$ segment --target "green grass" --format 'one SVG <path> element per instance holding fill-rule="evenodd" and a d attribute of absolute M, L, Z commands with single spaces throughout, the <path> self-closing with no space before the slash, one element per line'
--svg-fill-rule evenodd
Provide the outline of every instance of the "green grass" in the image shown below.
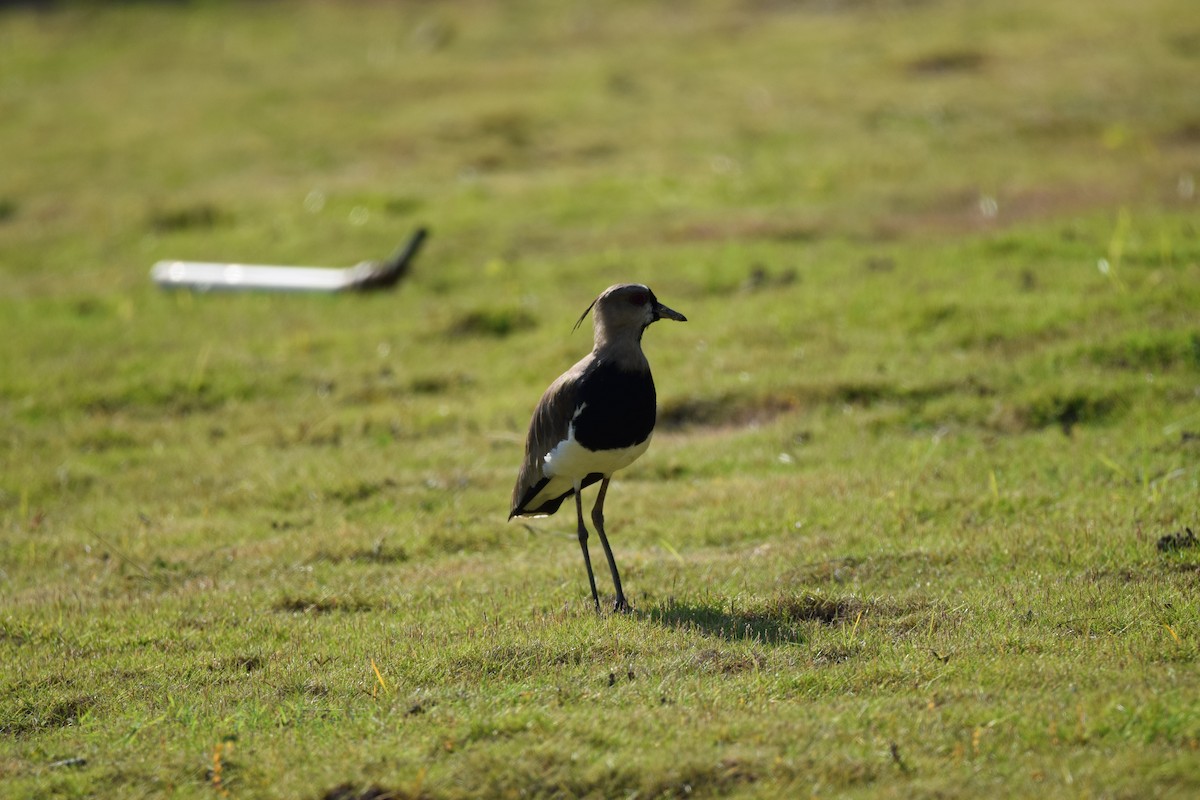
<path fill-rule="evenodd" d="M 1200 172 L 1200 27 L 1188 1 L 710 3 L 678 4 L 84 3 L 0 11 L 0 795 L 48 797 L 764 797 L 1193 796 L 1200 791 L 1199 551 L 1159 552 L 1159 537 L 1200 527 L 1200 253 L 1194 180 Z M 660 428 L 647 455 L 613 482 L 606 517 L 634 614 L 593 614 L 570 516 L 505 524 L 527 419 L 539 392 L 591 343 L 570 326 L 599 290 L 619 280 L 643 280 L 691 322 L 652 327 L 645 340 L 659 386 Z M 352 296 L 198 295 L 157 291 L 147 272 L 162 257 L 343 266 L 384 256 L 421 224 L 434 232 L 411 275 L 393 294 Z"/>

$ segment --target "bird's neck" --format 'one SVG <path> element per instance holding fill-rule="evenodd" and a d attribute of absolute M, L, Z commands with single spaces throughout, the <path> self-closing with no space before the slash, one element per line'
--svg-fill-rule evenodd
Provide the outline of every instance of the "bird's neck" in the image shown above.
<path fill-rule="evenodd" d="M 628 370 L 645 370 L 649 365 L 641 347 L 641 330 L 625 330 L 614 333 L 597 326 L 594 337 L 593 355 L 598 360 L 616 364 Z"/>
<path fill-rule="evenodd" d="M 646 326 L 642 325 L 606 323 L 603 319 L 597 319 L 593 329 L 594 346 L 598 348 L 605 344 L 611 344 L 617 342 L 629 342 L 639 345 Z"/>

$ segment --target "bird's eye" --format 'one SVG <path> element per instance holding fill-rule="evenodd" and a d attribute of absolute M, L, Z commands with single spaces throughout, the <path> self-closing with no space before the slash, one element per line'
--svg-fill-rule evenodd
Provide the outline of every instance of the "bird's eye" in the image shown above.
<path fill-rule="evenodd" d="M 647 294 L 643 292 L 635 292 L 629 296 L 629 303 L 636 306 L 641 306 L 646 304 L 648 299 Z"/>

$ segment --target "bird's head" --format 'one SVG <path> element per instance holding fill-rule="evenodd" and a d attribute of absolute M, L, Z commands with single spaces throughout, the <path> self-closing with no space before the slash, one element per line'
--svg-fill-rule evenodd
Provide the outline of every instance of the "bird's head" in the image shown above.
<path fill-rule="evenodd" d="M 662 304 L 647 286 L 640 284 L 620 284 L 610 287 L 600 294 L 583 313 L 575 325 L 577 329 L 594 307 L 597 338 L 618 336 L 629 331 L 639 339 L 647 326 L 661 319 L 669 319 L 677 321 L 687 321 L 685 316 Z"/>

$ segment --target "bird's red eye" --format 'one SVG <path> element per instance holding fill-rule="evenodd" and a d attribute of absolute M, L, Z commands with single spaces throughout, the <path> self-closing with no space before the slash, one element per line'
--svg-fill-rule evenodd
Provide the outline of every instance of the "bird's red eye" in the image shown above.
<path fill-rule="evenodd" d="M 633 305 L 638 306 L 645 305 L 648 299 L 647 294 L 643 292 L 635 292 L 629 296 L 629 302 Z"/>

